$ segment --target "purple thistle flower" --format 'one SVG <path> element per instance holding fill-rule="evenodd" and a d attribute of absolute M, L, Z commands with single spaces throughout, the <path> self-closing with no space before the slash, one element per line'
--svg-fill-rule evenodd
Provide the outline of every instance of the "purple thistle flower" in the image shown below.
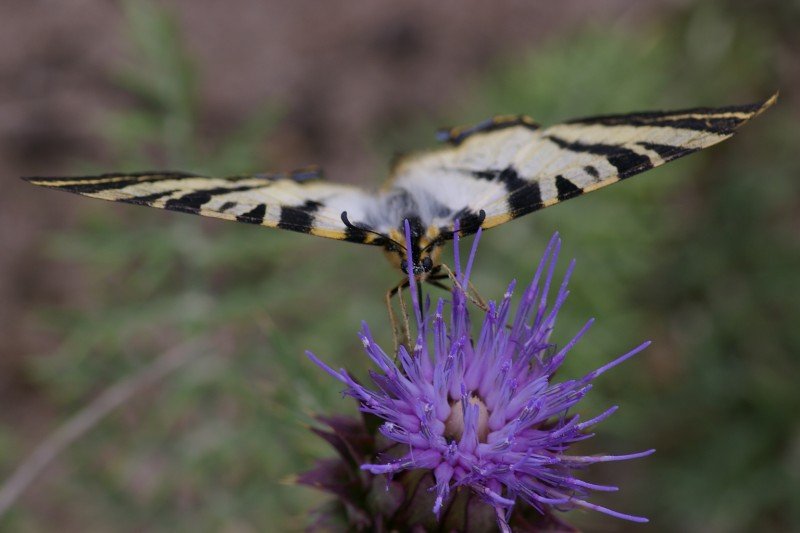
<path fill-rule="evenodd" d="M 480 235 L 478 231 L 465 270 L 460 269 L 457 237 L 455 245 L 455 282 L 450 302 L 440 299 L 431 315 L 429 299 L 422 312 L 413 275 L 409 280 L 418 334 L 414 348 L 400 347 L 396 359 L 380 349 L 364 322 L 360 336 L 365 350 L 379 370 L 369 372 L 376 389 L 361 385 L 343 369 L 335 371 L 310 353 L 309 358 L 347 386 L 345 393 L 360 402 L 360 411 L 383 420 L 378 430 L 387 444 L 377 457 L 366 457 L 360 468 L 374 475 L 398 476 L 410 471 L 433 473 L 429 486 L 434 496 L 431 510 L 438 519 L 457 493 L 467 490 L 490 507 L 502 532 L 510 532 L 515 503 L 522 501 L 556 525 L 567 527 L 552 515 L 552 511 L 583 507 L 631 521 L 646 522 L 644 518 L 618 512 L 588 502 L 589 491 L 615 491 L 617 487 L 592 484 L 574 477 L 574 473 L 596 463 L 637 458 L 651 454 L 654 450 L 625 455 L 568 456 L 569 446 L 592 436 L 587 430 L 614 413 L 616 406 L 587 421 L 569 411 L 586 395 L 596 377 L 646 348 L 646 343 L 581 378 L 556 384 L 551 380 L 568 353 L 591 325 L 591 319 L 568 344 L 559 350 L 548 341 L 558 313 L 568 296 L 567 283 L 575 263 L 571 263 L 550 307 L 548 303 L 560 242 L 556 234 L 551 240 L 515 314 L 511 312 L 513 281 L 499 303 L 490 302 L 476 339 L 471 333 L 468 296 L 465 292 Z M 406 221 L 406 234 L 410 250 L 409 226 Z"/>

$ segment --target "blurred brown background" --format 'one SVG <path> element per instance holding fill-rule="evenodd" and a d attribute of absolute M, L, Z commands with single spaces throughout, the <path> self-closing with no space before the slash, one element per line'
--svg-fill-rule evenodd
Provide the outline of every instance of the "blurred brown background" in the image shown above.
<path fill-rule="evenodd" d="M 663 0 L 645 3 L 625 0 L 538 2 L 507 0 L 490 2 L 449 0 L 434 2 L 420 0 L 322 3 L 303 0 L 292 2 L 263 2 L 244 0 L 228 3 L 197 0 L 190 2 L 156 2 L 175 24 L 177 46 L 194 64 L 191 95 L 191 134 L 181 133 L 194 141 L 193 155 L 169 148 L 169 141 L 148 140 L 136 157 L 128 155 L 138 136 L 121 134 L 119 123 L 108 117 L 132 109 L 148 116 L 166 115 L 162 135 L 169 136 L 169 110 L 160 109 L 171 97 L 151 98 L 147 90 L 135 91 L 119 72 L 135 68 L 155 52 L 146 50 L 148 42 L 155 44 L 169 41 L 169 30 L 154 26 L 152 38 L 148 37 L 148 18 L 122 3 L 108 0 L 76 0 L 69 2 L 4 0 L 0 5 L 0 174 L 5 192 L 0 197 L 0 377 L 0 421 L 4 428 L 0 436 L 0 474 L 9 474 L 34 444 L 40 442 L 55 426 L 84 405 L 102 389 L 147 362 L 136 361 L 136 351 L 149 355 L 201 330 L 212 329 L 206 322 L 176 325 L 167 333 L 149 331 L 153 345 L 128 351 L 126 336 L 115 337 L 107 330 L 99 340 L 88 333 L 76 340 L 76 331 L 92 331 L 92 327 L 117 329 L 115 325 L 97 321 L 111 308 L 135 308 L 140 303 L 117 293 L 150 259 L 139 247 L 135 234 L 149 242 L 154 232 L 170 233 L 173 244 L 162 244 L 165 249 L 193 237 L 201 238 L 201 247 L 229 235 L 233 241 L 236 228 L 218 229 L 215 224 L 179 215 L 147 212 L 135 208 L 114 206 L 32 187 L 19 180 L 18 176 L 51 175 L 136 169 L 136 165 L 154 167 L 191 165 L 185 171 L 224 166 L 208 162 L 201 156 L 227 141 L 265 105 L 275 117 L 268 134 L 256 138 L 256 157 L 240 160 L 245 169 L 231 168 L 230 172 L 291 169 L 314 163 L 322 164 L 329 179 L 377 186 L 384 178 L 387 158 L 394 149 L 407 149 L 433 143 L 432 126 L 449 125 L 449 121 L 468 122 L 481 116 L 461 117 L 465 108 L 483 112 L 528 112 L 539 118 L 562 120 L 585 114 L 631 111 L 649 107 L 671 106 L 726 105 L 765 97 L 775 88 L 782 90 L 781 103 L 764 118 L 766 125 L 749 127 L 733 143 L 750 136 L 765 138 L 778 129 L 765 121 L 791 117 L 796 129 L 781 136 L 794 135 L 794 146 L 800 138 L 797 128 L 798 46 L 797 30 L 800 26 L 796 8 L 791 2 L 760 2 L 757 7 L 744 2 L 708 2 L 715 7 L 707 9 L 684 0 Z M 62 456 L 26 494 L 10 516 L 0 518 L 0 531 L 45 530 L 67 523 L 70 530 L 193 530 L 197 523 L 182 516 L 203 506 L 204 483 L 195 479 L 178 480 L 175 499 L 160 482 L 148 481 L 131 489 L 124 480 L 106 480 L 117 467 L 101 434 L 75 444 L 102 458 L 97 464 L 89 456 Z M 549 51 L 570 42 L 570 36 L 589 33 L 600 49 L 605 35 L 641 35 L 642 49 L 621 47 L 615 57 L 605 57 L 609 65 L 625 64 L 630 58 L 653 45 L 649 33 L 663 32 L 676 42 L 690 43 L 697 39 L 697 50 L 708 51 L 712 58 L 703 66 L 682 71 L 662 69 L 670 87 L 658 86 L 661 74 L 641 71 L 642 87 L 627 96 L 625 86 L 616 87 L 617 74 L 602 79 L 567 82 L 566 78 L 583 66 L 578 58 L 563 78 L 555 79 L 556 68 L 536 70 L 535 65 L 528 68 L 530 78 L 553 88 L 549 94 L 558 94 L 564 82 L 564 101 L 531 98 L 527 108 L 497 109 L 505 101 L 501 88 L 486 88 L 480 84 L 516 64 L 523 65 L 542 44 L 556 40 L 562 45 L 549 45 Z M 304 287 L 312 295 L 301 298 L 298 311 L 264 310 L 264 317 L 240 316 L 233 310 L 221 323 L 235 315 L 238 324 L 218 326 L 239 350 L 249 351 L 250 340 L 268 337 L 270 346 L 280 346 L 281 357 L 300 359 L 303 348 L 321 350 L 329 330 L 314 330 L 316 320 L 305 318 L 321 292 L 334 285 L 331 304 L 320 304 L 319 314 L 336 312 L 336 298 L 356 294 L 350 305 L 370 300 L 368 311 L 357 309 L 347 312 L 348 323 L 337 322 L 336 333 L 346 339 L 344 346 L 353 346 L 359 318 L 381 315 L 380 294 L 392 281 L 392 273 L 366 274 L 368 289 L 346 288 L 357 283 L 368 262 L 383 270 L 384 265 L 367 252 L 343 246 L 341 258 L 336 258 L 330 274 L 312 274 L 323 279 L 298 276 L 285 284 Z M 191 273 L 192 255 L 171 256 L 163 249 L 158 257 L 170 270 L 159 283 L 144 282 L 145 290 L 130 282 L 129 291 L 160 295 L 180 284 L 187 291 L 197 291 L 190 280 L 202 279 L 203 294 L 221 309 L 226 289 L 237 288 L 234 271 L 212 258 L 203 259 L 210 272 Z M 254 268 L 241 278 L 257 280 L 270 275 L 285 275 L 297 269 L 295 259 L 279 259 L 279 254 L 302 258 L 307 263 L 320 264 L 314 253 L 324 254 L 325 261 L 339 252 L 338 243 L 306 243 L 302 236 L 299 253 L 278 248 L 276 254 L 254 260 L 245 251 L 242 259 Z M 131 442 L 123 437 L 126 430 L 140 431 L 140 447 L 157 446 L 183 433 L 172 426 L 147 442 L 146 431 L 139 426 L 148 409 L 162 406 L 162 397 L 153 404 L 135 405 L 115 428 L 119 445 Z M 259 531 L 269 522 L 258 512 L 233 506 L 206 518 L 213 529 L 231 531 Z M 789 512 L 776 503 L 753 504 L 755 510 L 741 524 L 767 523 L 782 531 L 799 524 L 796 510 Z M 786 454 L 782 470 L 798 469 L 800 453 L 796 413 L 800 405 L 779 404 L 774 406 L 777 419 L 783 412 L 794 426 L 794 442 L 773 434 Z M 725 67 L 715 82 L 716 66 L 736 62 L 737 39 L 751 31 L 758 36 L 769 34 L 761 42 L 770 42 L 742 62 L 742 76 L 730 75 L 735 69 Z M 717 518 L 718 508 L 707 523 L 694 517 L 686 522 L 656 514 L 655 530 L 681 527 L 702 531 L 748 530 L 725 528 L 729 521 Z M 257 485 L 245 487 L 239 477 L 221 482 L 238 506 L 276 498 Z M 764 225 L 773 229 L 792 251 L 787 257 L 795 258 L 800 235 L 796 209 L 794 218 L 781 217 Z M 294 530 L 303 526 L 308 493 L 284 495 L 290 502 L 286 517 L 275 518 L 283 527 Z M 737 151 L 766 154 L 764 160 L 774 163 L 781 157 L 769 143 L 753 139 L 719 154 L 720 158 Z M 151 75 L 142 70 L 138 79 L 152 82 L 153 94 L 168 94 L 172 86 L 160 86 L 177 60 L 156 67 Z M 94 249 L 119 245 L 114 257 L 80 260 L 63 249 Z M 625 497 L 632 496 L 622 480 L 622 492 L 608 503 L 632 514 L 648 514 Z M 253 247 L 265 247 L 273 236 L 250 231 L 237 241 Z M 119 350 L 123 357 L 111 372 L 109 363 L 91 363 L 88 370 L 81 366 L 86 361 L 98 361 L 108 350 Z M 133 471 L 158 471 L 164 460 L 151 462 L 149 453 L 146 459 L 125 466 Z M 302 459 L 292 458 L 295 468 L 303 468 L 324 448 L 309 444 Z M 645 327 L 640 336 L 669 338 L 657 350 L 671 350 L 670 332 Z M 183 418 L 193 408 L 191 402 L 180 403 L 184 411 L 175 406 L 176 417 L 170 424 L 193 424 Z M 280 361 L 260 370 L 254 373 L 268 382 L 281 370 Z M 286 332 L 290 340 L 275 342 L 273 326 L 251 326 L 261 319 Z M 336 385 L 320 378 L 318 384 L 306 385 L 309 390 L 327 386 L 329 397 L 335 397 Z M 66 368 L 83 374 L 74 385 L 64 388 Z M 235 368 L 242 357 L 225 359 L 232 375 L 247 374 L 247 369 Z M 327 403 L 300 398 L 297 409 L 317 409 Z M 705 175 L 725 172 L 708 162 L 696 164 Z M 792 375 L 797 369 L 795 359 L 781 359 L 783 372 Z M 776 312 L 778 322 L 795 316 L 796 305 Z M 499 233 L 498 241 L 517 239 L 523 233 Z M 291 471 L 281 471 L 269 478 L 269 483 L 276 484 Z M 603 521 L 602 531 L 631 526 Z M 151 309 L 143 307 L 137 323 L 155 315 Z M 659 445 L 639 436 L 635 443 L 659 449 Z M 587 56 L 586 70 L 597 67 L 600 60 Z M 104 368 L 97 378 L 87 379 L 96 364 Z M 667 61 L 670 65 L 683 64 L 679 52 Z M 612 443 L 617 449 L 624 440 L 622 429 Z M 316 370 L 301 362 L 300 374 L 312 373 Z M 787 173 L 798 167 L 787 161 L 780 171 Z M 226 444 L 234 455 L 241 438 Z M 76 240 L 82 231 L 95 236 L 85 241 Z M 650 412 L 643 415 L 660 424 L 658 413 Z M 537 113 L 536 108 L 557 101 L 557 105 Z M 783 189 L 783 195 L 790 199 L 797 188 Z M 778 350 L 785 355 L 793 341 L 789 341 Z M 581 314 L 600 314 L 589 305 Z M 270 398 L 279 405 L 287 405 L 284 397 Z M 135 119 L 125 123 L 132 130 L 139 127 Z M 131 317 L 115 317 L 121 323 L 131 324 Z M 611 392 L 611 402 L 627 403 Z M 702 185 L 693 198 L 705 198 Z M 256 424 L 259 419 L 243 417 L 246 424 Z M 695 172 L 695 167 L 682 167 L 686 175 Z M 243 383 L 230 382 L 231 387 L 240 391 Z M 664 310 L 652 313 L 669 321 Z M 143 336 L 120 326 L 126 335 Z M 263 312 L 252 306 L 244 314 Z M 668 483 L 670 479 L 662 477 L 652 483 Z M 666 300 L 665 309 L 680 305 Z M 647 292 L 639 293 L 639 300 L 648 300 Z M 665 262 L 653 271 L 663 274 Z M 796 401 L 798 396 L 782 397 L 784 401 Z M 553 61 L 566 56 L 553 52 Z M 794 280 L 781 286 L 796 288 Z M 515 94 L 525 94 L 525 87 L 520 86 Z M 268 384 L 264 397 L 275 390 Z M 684 245 L 678 240 L 671 241 L 676 248 Z M 579 256 L 579 245 L 569 252 Z M 254 495 L 246 497 L 241 494 L 252 489 Z M 144 224 L 144 236 L 135 232 Z M 656 295 L 649 299 L 651 305 L 660 298 Z M 75 474 L 84 467 L 90 474 Z M 285 237 L 275 237 L 273 241 L 283 243 Z M 228 394 L 223 386 L 215 394 Z M 104 494 L 102 502 L 96 500 L 98 492 Z M 641 287 L 651 287 L 656 283 L 652 280 Z M 575 112 L 570 114 L 570 102 L 574 102 Z M 767 490 L 767 481 L 756 492 Z M 237 407 L 232 419 L 243 412 Z M 292 391 L 306 390 L 298 384 Z M 797 482 L 797 471 L 789 477 Z M 715 53 L 716 44 L 725 49 Z M 498 284 L 511 277 L 503 275 Z M 580 50 L 593 50 L 592 44 Z M 648 97 L 647 84 L 653 84 Z M 659 493 L 647 492 L 656 499 Z M 763 169 L 764 176 L 773 170 Z"/>

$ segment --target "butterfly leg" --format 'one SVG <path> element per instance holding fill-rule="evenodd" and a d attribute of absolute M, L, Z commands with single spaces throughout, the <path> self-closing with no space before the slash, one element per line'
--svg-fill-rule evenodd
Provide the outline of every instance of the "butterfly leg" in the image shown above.
<path fill-rule="evenodd" d="M 400 327 L 396 320 L 392 304 L 392 298 L 397 295 L 403 318 L 403 322 L 406 340 L 410 343 L 411 336 L 411 332 L 407 308 L 402 294 L 403 290 L 410 286 L 407 278 L 385 293 L 385 302 L 389 316 L 393 335 L 395 354 L 398 351 L 400 343 Z"/>
<path fill-rule="evenodd" d="M 470 280 L 468 283 L 468 290 L 464 290 L 457 278 L 450 268 L 443 263 L 436 266 L 436 271 L 426 281 L 431 283 L 446 290 L 450 290 L 437 281 L 449 278 L 455 286 L 461 290 L 471 302 L 484 311 L 488 311 L 488 306 Z"/>
<path fill-rule="evenodd" d="M 470 280 L 468 283 L 469 287 L 473 293 L 475 298 L 477 301 L 473 300 L 473 302 L 480 308 L 485 311 L 488 311 L 488 305 L 479 293 L 477 289 Z"/>

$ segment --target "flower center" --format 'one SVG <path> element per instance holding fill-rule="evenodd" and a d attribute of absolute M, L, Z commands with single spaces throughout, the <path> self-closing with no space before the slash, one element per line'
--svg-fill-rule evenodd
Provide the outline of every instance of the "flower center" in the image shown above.
<path fill-rule="evenodd" d="M 456 441 L 460 441 L 464 431 L 464 422 L 462 400 L 450 401 L 451 411 L 449 416 L 445 423 L 445 436 Z M 477 434 L 479 442 L 485 443 L 489 432 L 488 423 L 488 411 L 486 406 L 482 400 L 478 397 L 473 395 L 469 397 L 469 404 L 472 406 L 477 405 L 479 410 L 477 425 Z"/>

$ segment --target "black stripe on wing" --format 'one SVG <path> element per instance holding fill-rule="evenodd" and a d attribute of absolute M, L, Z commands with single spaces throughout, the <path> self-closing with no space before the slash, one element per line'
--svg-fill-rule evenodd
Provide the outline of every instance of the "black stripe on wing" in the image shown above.
<path fill-rule="evenodd" d="M 189 192 L 180 197 L 167 200 L 164 206 L 165 209 L 193 214 L 198 214 L 204 204 L 208 203 L 216 196 L 223 195 L 235 192 L 242 192 L 254 189 L 252 185 L 237 187 L 217 187 L 206 189 L 200 189 Z M 129 203 L 139 203 L 139 197 L 132 197 Z"/>
<path fill-rule="evenodd" d="M 79 194 L 91 194 L 109 190 L 120 189 L 133 185 L 160 181 L 193 179 L 210 177 L 199 174 L 180 171 L 160 171 L 144 171 L 129 173 L 112 173 L 84 176 L 56 177 L 23 177 L 22 179 L 33 184 Z M 233 182 L 244 180 L 260 179 L 269 182 L 286 179 L 301 183 L 324 179 L 322 172 L 319 166 L 310 166 L 284 173 L 258 173 L 250 175 L 241 175 L 218 178 L 226 181 Z M 154 194 L 153 200 L 157 199 Z"/>
<path fill-rule="evenodd" d="M 324 205 L 319 202 L 311 200 L 307 200 L 304 204 L 296 206 L 281 206 L 280 217 L 277 226 L 278 228 L 301 232 L 302 233 L 310 233 L 314 226 L 315 213 Z"/>
<path fill-rule="evenodd" d="M 506 201 L 511 212 L 511 216 L 515 218 L 541 208 L 543 205 L 539 184 L 535 181 L 529 181 L 519 176 L 515 168 L 510 166 L 502 170 L 482 171 L 473 172 L 473 175 L 478 178 L 502 183 L 507 193 Z"/>
<path fill-rule="evenodd" d="M 121 189 L 133 185 L 155 181 L 188 179 L 202 177 L 192 173 L 165 171 L 146 171 L 133 173 L 112 173 L 89 176 L 67 177 L 23 177 L 22 179 L 33 184 L 79 194 L 91 194 L 109 190 Z"/>
<path fill-rule="evenodd" d="M 708 132 L 723 135 L 732 133 L 745 122 L 751 119 L 753 115 L 769 104 L 771 99 L 764 102 L 743 105 L 714 108 L 703 107 L 674 111 L 654 111 L 591 117 L 572 120 L 566 124 L 602 125 L 607 126 L 635 126 L 668 127 Z"/>
<path fill-rule="evenodd" d="M 641 141 L 634 144 L 658 154 L 659 156 L 665 163 L 686 155 L 689 155 L 703 148 L 689 148 L 680 146 L 670 145 Z"/>
<path fill-rule="evenodd" d="M 598 143 L 569 142 L 554 135 L 547 135 L 544 138 L 552 142 L 564 150 L 587 153 L 604 157 L 608 163 L 617 169 L 617 174 L 620 179 L 624 179 L 631 176 L 653 168 L 653 163 L 648 156 L 618 145 Z"/>
<path fill-rule="evenodd" d="M 263 223 L 267 208 L 266 204 L 260 203 L 251 210 L 236 217 L 238 222 L 260 225 Z M 230 202 L 231 205 L 223 204 L 222 209 L 223 211 L 235 206 L 236 202 Z"/>

